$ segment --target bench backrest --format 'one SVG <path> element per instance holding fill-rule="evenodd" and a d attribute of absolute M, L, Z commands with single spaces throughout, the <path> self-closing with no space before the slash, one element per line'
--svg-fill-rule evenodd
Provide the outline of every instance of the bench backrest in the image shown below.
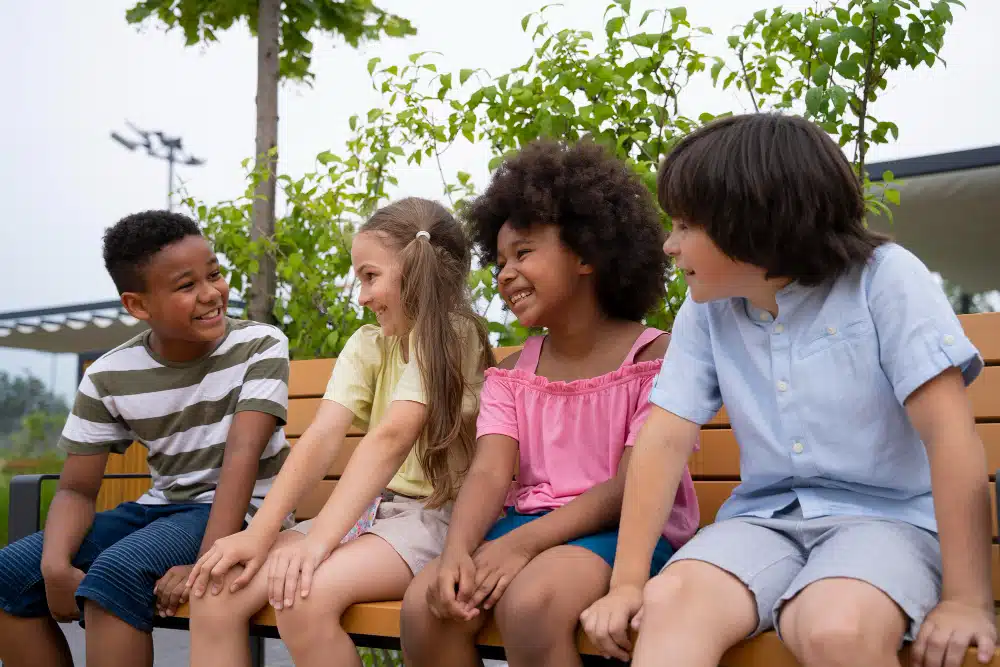
<path fill-rule="evenodd" d="M 986 360 L 987 368 L 969 390 L 976 419 L 976 428 L 985 445 L 990 477 L 1000 466 L 1000 313 L 961 316 L 962 326 Z M 712 522 L 718 509 L 739 482 L 740 471 L 738 447 L 724 409 L 702 429 L 700 449 L 690 458 L 689 467 L 694 480 L 700 507 L 702 526 Z M 313 417 L 335 364 L 335 359 L 292 361 L 289 383 L 289 410 L 286 434 L 293 444 L 306 429 Z M 311 518 L 319 512 L 344 469 L 351 454 L 363 435 L 359 432 L 351 432 L 340 455 L 327 472 L 326 478 L 304 498 L 295 512 L 300 519 Z M 136 498 L 149 487 L 146 480 L 108 480 L 102 490 L 99 507 L 111 507 L 122 501 Z M 147 471 L 144 448 L 135 445 L 124 455 L 112 455 L 107 472 L 143 472 Z M 994 511 L 994 599 L 1000 599 L 1000 548 L 997 544 L 997 525 Z M 500 348 L 496 350 L 498 361 L 520 348 Z"/>

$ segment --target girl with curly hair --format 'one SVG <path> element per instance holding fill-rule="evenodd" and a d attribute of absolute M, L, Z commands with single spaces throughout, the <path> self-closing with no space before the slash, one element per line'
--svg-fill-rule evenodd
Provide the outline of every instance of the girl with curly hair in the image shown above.
<path fill-rule="evenodd" d="M 668 260 L 660 251 L 664 237 L 652 196 L 628 166 L 589 141 L 572 145 L 538 140 L 502 164 L 485 193 L 470 206 L 471 235 L 484 261 L 496 264 L 499 294 L 523 326 L 546 329 L 546 335 L 528 338 L 523 349 L 486 373 L 477 426 L 477 452 L 457 500 L 443 555 L 413 579 L 402 604 L 402 643 L 408 666 L 478 666 L 475 640 L 490 610 L 494 610 L 511 667 L 580 665 L 575 632 L 580 613 L 607 591 L 617 544 L 617 526 L 631 446 L 649 411 L 648 397 L 668 346 L 668 335 L 640 321 L 664 296 Z M 693 484 L 686 470 L 656 548 L 654 572 L 696 531 L 699 516 Z"/>

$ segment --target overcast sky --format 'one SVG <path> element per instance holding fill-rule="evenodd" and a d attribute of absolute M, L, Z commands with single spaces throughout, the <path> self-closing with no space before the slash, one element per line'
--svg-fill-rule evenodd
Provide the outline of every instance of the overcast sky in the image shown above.
<path fill-rule="evenodd" d="M 189 151 L 207 161 L 205 166 L 178 171 L 189 192 L 210 202 L 237 196 L 244 190 L 240 162 L 254 151 L 256 46 L 243 27 L 219 35 L 222 41 L 209 47 L 185 48 L 180 34 L 133 28 L 123 17 L 132 0 L 0 2 L 0 22 L 7 34 L 0 47 L 4 69 L 0 125 L 6 128 L 0 156 L 0 192 L 4 200 L 0 254 L 0 312 L 116 298 L 114 289 L 100 262 L 101 231 L 129 212 L 165 206 L 166 164 L 126 150 L 108 138 L 112 130 L 124 131 L 126 118 L 143 128 L 181 135 Z M 365 64 L 373 56 L 398 63 L 419 49 L 439 51 L 438 65 L 447 69 L 483 67 L 495 74 L 525 61 L 532 46 L 520 26 L 522 16 L 544 4 L 539 0 L 423 0 L 381 0 L 379 4 L 411 19 L 419 30 L 416 37 L 370 44 L 354 51 L 323 38 L 315 42 L 315 86 L 285 86 L 280 96 L 281 171 L 298 175 L 311 168 L 318 151 L 340 151 L 347 136 L 347 118 L 378 104 L 378 95 L 371 90 Z M 1000 23 L 1000 4 L 992 0 L 967 0 L 948 34 L 943 55 L 949 65 L 894 75 L 874 113 L 899 124 L 899 142 L 872 150 L 871 161 L 1000 144 L 1000 92 L 995 67 L 1000 55 L 995 29 Z M 688 1 L 690 22 L 711 27 L 717 35 L 702 45 L 706 52 L 723 53 L 725 36 L 755 10 L 778 3 L 743 0 Z M 75 381 L 75 358 L 0 349 L 0 370 L 19 372 L 27 367 L 47 381 L 54 377 L 60 393 L 71 396 Z M 606 0 L 573 0 L 552 14 L 554 23 L 600 31 Z M 702 85 L 688 92 L 685 113 L 745 109 L 747 99 Z M 442 197 L 434 170 L 414 168 L 399 173 L 401 193 Z M 468 170 L 481 185 L 487 177 L 485 148 L 470 147 L 448 153 L 446 168 Z M 634 9 L 661 5 L 635 0 Z M 812 3 L 786 2 L 788 9 Z"/>

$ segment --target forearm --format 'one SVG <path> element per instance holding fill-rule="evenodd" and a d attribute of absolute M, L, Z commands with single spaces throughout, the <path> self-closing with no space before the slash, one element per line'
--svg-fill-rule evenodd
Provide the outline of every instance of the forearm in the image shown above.
<path fill-rule="evenodd" d="M 199 552 L 199 557 L 219 539 L 238 532 L 242 527 L 256 481 L 259 464 L 259 456 L 239 455 L 227 458 L 224 462 L 220 474 L 220 478 Z"/>
<path fill-rule="evenodd" d="M 942 600 L 958 600 L 992 609 L 993 601 L 991 581 L 991 539 L 992 527 L 990 498 L 981 442 L 973 431 L 968 436 L 968 446 L 930 447 L 930 451 L 942 452 L 936 459 L 932 458 L 932 487 L 941 547 L 942 567 Z"/>
<path fill-rule="evenodd" d="M 60 489 L 55 495 L 50 506 L 43 536 L 43 548 L 41 566 L 42 573 L 68 567 L 93 523 L 95 515 L 95 500 L 71 489 Z"/>
<path fill-rule="evenodd" d="M 316 517 L 310 530 L 310 536 L 327 544 L 331 551 L 341 541 L 375 497 L 379 495 L 402 464 L 412 447 L 412 441 L 408 447 L 391 437 L 378 437 L 370 434 L 362 440 L 322 510 Z"/>
<path fill-rule="evenodd" d="M 446 540 L 445 551 L 457 550 L 470 555 L 482 542 L 489 529 L 500 516 L 506 496 L 511 484 L 511 477 L 497 474 L 489 469 L 471 472 L 463 483 L 456 500 Z"/>
<path fill-rule="evenodd" d="M 565 505 L 539 518 L 516 529 L 509 535 L 532 553 L 537 554 L 582 536 L 611 529 L 615 526 L 620 516 L 625 482 L 624 475 L 619 475 L 588 490 Z"/>
<path fill-rule="evenodd" d="M 312 488 L 322 480 L 339 451 L 344 437 L 334 434 L 327 438 L 315 433 L 311 435 L 307 431 L 291 450 L 271 488 L 268 492 L 261 507 L 255 515 L 250 529 L 262 535 L 277 535 L 285 518 L 298 504 L 307 489 Z"/>
<path fill-rule="evenodd" d="M 634 448 L 627 475 L 623 497 L 616 559 L 611 582 L 611 586 L 630 585 L 643 586 L 647 580 L 653 552 L 672 507 L 692 446 L 675 440 L 664 443 L 655 437 L 641 438 Z"/>

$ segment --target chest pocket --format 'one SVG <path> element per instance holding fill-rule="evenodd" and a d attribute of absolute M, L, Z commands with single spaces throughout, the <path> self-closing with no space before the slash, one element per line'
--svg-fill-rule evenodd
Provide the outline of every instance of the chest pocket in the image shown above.
<path fill-rule="evenodd" d="M 824 326 L 812 326 L 803 337 L 803 342 L 798 346 L 797 356 L 801 361 L 837 346 L 849 344 L 853 341 L 857 341 L 872 333 L 874 328 L 871 319 L 866 317 L 858 319 L 856 313 L 854 318 L 844 324 L 832 322 Z"/>

